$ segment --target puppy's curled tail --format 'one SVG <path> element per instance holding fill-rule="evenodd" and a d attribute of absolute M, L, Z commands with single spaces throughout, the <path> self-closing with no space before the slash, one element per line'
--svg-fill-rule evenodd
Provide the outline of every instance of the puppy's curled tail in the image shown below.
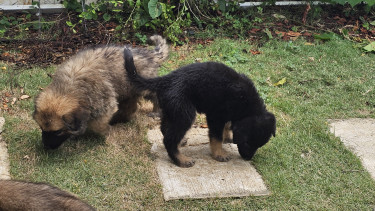
<path fill-rule="evenodd" d="M 166 40 L 162 36 L 158 35 L 154 35 L 150 37 L 150 40 L 154 42 L 155 44 L 155 49 L 154 51 L 155 55 L 158 59 L 161 62 L 165 61 L 168 57 L 169 53 L 169 47 Z"/>
<path fill-rule="evenodd" d="M 148 90 L 152 91 L 156 91 L 157 84 L 156 79 L 157 78 L 152 78 L 148 79 L 144 78 L 138 74 L 134 63 L 133 56 L 131 50 L 125 47 L 124 52 L 124 64 L 127 74 L 128 78 L 135 88 L 141 91 Z"/>

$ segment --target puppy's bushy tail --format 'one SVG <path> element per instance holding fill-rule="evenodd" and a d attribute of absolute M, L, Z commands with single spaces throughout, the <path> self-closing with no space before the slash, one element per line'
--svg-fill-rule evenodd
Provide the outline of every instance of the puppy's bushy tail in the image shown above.
<path fill-rule="evenodd" d="M 138 73 L 135 66 L 132 53 L 130 49 L 126 48 L 124 48 L 124 58 L 125 62 L 124 64 L 127 74 L 128 78 L 135 88 L 141 91 L 145 90 L 156 91 L 156 86 L 157 81 L 155 80 L 158 78 L 152 78 L 148 79 L 144 78 L 138 74 Z"/>
<path fill-rule="evenodd" d="M 164 61 L 168 58 L 169 52 L 169 47 L 166 40 L 162 36 L 158 35 L 154 35 L 150 37 L 150 41 L 151 40 L 155 43 L 155 47 L 154 51 L 155 57 L 153 58 L 157 58 L 158 61 L 156 62 L 160 63 Z"/>

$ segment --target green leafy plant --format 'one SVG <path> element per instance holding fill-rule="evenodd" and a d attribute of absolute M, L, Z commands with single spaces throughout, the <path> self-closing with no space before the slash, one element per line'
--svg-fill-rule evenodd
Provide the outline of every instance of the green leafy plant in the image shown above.
<path fill-rule="evenodd" d="M 5 16 L 3 16 L 0 20 L 0 36 L 3 37 L 5 33 L 12 24 L 11 23 L 9 18 Z"/>
<path fill-rule="evenodd" d="M 29 30 L 30 27 L 33 27 L 33 29 L 39 29 L 41 26 L 43 30 L 44 29 L 49 28 L 49 22 L 45 22 L 43 18 L 42 17 L 40 21 L 31 21 L 31 14 L 27 12 L 25 15 L 21 16 L 5 15 L 0 18 L 0 37 L 4 37 L 7 31 L 8 31 L 12 28 L 18 28 L 20 32 L 24 31 L 25 30 Z"/>
<path fill-rule="evenodd" d="M 314 38 L 317 39 L 325 41 L 329 40 L 338 39 L 339 37 L 338 35 L 332 32 L 328 32 L 330 33 L 316 34 L 315 33 Z"/>
<path fill-rule="evenodd" d="M 375 1 L 373 0 L 363 0 L 365 1 L 359 0 L 331 0 L 329 1 L 335 3 L 339 4 L 344 5 L 348 3 L 349 4 L 353 7 L 357 5 L 362 3 L 366 3 L 367 5 L 371 7 L 371 6 L 375 5 Z"/>
<path fill-rule="evenodd" d="M 268 37 L 269 39 L 273 39 L 273 36 L 271 32 L 267 27 L 265 30 L 264 28 L 264 31 Z"/>
<path fill-rule="evenodd" d="M 369 44 L 362 48 L 367 52 L 375 52 L 375 42 L 370 42 Z"/>
<path fill-rule="evenodd" d="M 147 37 L 147 36 L 138 32 L 136 34 L 135 32 L 135 37 L 137 37 L 140 42 L 140 43 L 145 44 L 146 44 L 148 38 Z"/>
<path fill-rule="evenodd" d="M 76 31 L 77 27 L 83 23 L 83 21 L 94 21 L 102 19 L 104 21 L 114 21 L 117 25 L 116 29 L 118 31 L 131 29 L 137 32 L 151 30 L 159 33 L 162 32 L 164 36 L 168 37 L 172 42 L 177 43 L 179 42 L 179 37 L 183 32 L 182 28 L 191 26 L 191 18 L 189 10 L 186 4 L 185 0 L 159 1 L 161 0 L 129 0 L 125 1 L 111 0 L 101 0 L 95 3 L 91 3 L 90 5 L 81 6 L 74 0 L 65 0 L 64 5 L 71 10 L 79 13 L 80 20 L 76 23 L 69 21 L 66 23 L 74 31 Z"/>

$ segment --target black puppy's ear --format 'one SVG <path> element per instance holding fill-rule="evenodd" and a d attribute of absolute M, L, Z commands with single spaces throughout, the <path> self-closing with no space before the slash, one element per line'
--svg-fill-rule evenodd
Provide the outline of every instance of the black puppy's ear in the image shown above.
<path fill-rule="evenodd" d="M 69 130 L 69 134 L 70 133 L 73 135 L 80 135 L 84 133 L 86 131 L 88 119 L 89 119 L 89 115 L 90 115 L 88 111 L 80 108 L 81 109 L 77 109 L 72 112 L 68 114 L 63 115 L 62 117 L 63 121 L 64 119 L 65 125 Z"/>
<path fill-rule="evenodd" d="M 268 111 L 265 117 L 266 122 L 268 122 L 269 127 L 272 128 L 271 130 L 271 134 L 273 135 L 274 138 L 276 135 L 276 119 L 273 113 L 269 112 Z"/>

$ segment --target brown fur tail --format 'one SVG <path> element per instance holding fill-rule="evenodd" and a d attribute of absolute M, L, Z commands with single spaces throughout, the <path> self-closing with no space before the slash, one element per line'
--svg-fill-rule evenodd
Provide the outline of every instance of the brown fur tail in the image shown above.
<path fill-rule="evenodd" d="M 56 187 L 43 183 L 36 183 L 20 181 L 10 180 L 0 180 L 0 210 L 55 210 L 84 211 L 95 211 L 96 209 L 85 202 L 81 200 L 74 195 L 68 192 L 62 190 Z"/>
<path fill-rule="evenodd" d="M 157 62 L 160 64 L 168 58 L 169 52 L 169 47 L 166 40 L 162 36 L 158 35 L 154 35 L 150 37 L 150 41 L 151 39 L 155 44 L 155 49 L 154 54 L 155 52 L 155 58 L 159 59 L 158 60 Z"/>

